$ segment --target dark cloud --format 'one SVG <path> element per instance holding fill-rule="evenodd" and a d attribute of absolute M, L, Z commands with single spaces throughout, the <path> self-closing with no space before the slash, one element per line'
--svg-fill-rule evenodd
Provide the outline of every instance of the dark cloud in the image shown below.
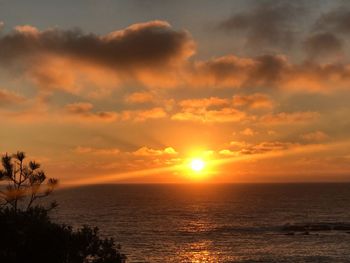
<path fill-rule="evenodd" d="M 23 78 L 27 78 L 40 87 L 53 89 L 58 88 L 67 92 L 87 96 L 96 97 L 108 94 L 113 88 L 133 84 L 143 84 L 149 88 L 178 87 L 182 86 L 191 87 L 215 87 L 250 88 L 256 90 L 260 88 L 277 88 L 289 90 L 316 91 L 324 91 L 328 89 L 348 88 L 350 81 L 350 70 L 348 64 L 333 63 L 321 64 L 313 60 L 303 63 L 296 63 L 282 55 L 265 55 L 245 58 L 229 55 L 202 61 L 188 59 L 194 53 L 194 42 L 186 31 L 173 30 L 167 22 L 159 21 L 152 21 L 147 23 L 135 24 L 125 29 L 101 36 L 94 34 L 85 34 L 77 30 L 69 31 L 54 29 L 42 31 L 30 26 L 19 26 L 11 33 L 0 36 L 0 66 L 12 70 L 11 64 L 16 66 Z M 339 50 L 341 46 L 340 40 L 331 34 L 316 33 L 305 41 L 305 48 L 312 54 L 318 55 L 322 53 Z M 259 8 L 273 8 L 274 4 Z"/>
<path fill-rule="evenodd" d="M 293 22 L 297 16 L 299 14 L 305 10 L 301 7 L 292 3 L 284 1 L 273 1 L 275 2 L 261 3 L 251 10 L 233 14 L 232 16 L 226 19 L 219 24 L 219 29 L 228 32 L 245 32 L 248 46 L 257 47 L 263 45 L 288 47 L 293 43 L 294 39 L 295 31 L 293 28 Z"/>
<path fill-rule="evenodd" d="M 246 85 L 250 85 L 252 83 L 257 83 L 255 82 L 261 83 L 265 85 L 265 83 L 278 83 L 282 79 L 283 75 L 288 69 L 288 63 L 285 57 L 281 56 L 271 55 L 263 55 L 265 56 L 260 56 L 256 58 L 256 67 L 252 71 L 250 78 Z"/>
<path fill-rule="evenodd" d="M 287 60 L 284 56 L 274 55 L 265 55 L 252 58 L 241 58 L 233 56 L 226 56 L 196 64 L 197 65 L 195 77 L 195 81 L 207 83 L 211 85 L 239 87 L 274 87 L 281 82 L 284 76 L 289 70 L 289 64 Z"/>
<path fill-rule="evenodd" d="M 196 63 L 191 81 L 192 86 L 209 86 L 233 88 L 245 88 L 249 89 L 264 88 L 272 88 L 288 90 L 297 90 L 305 92 L 322 92 L 340 89 L 348 89 L 350 81 L 350 70 L 348 64 L 335 62 L 322 64 L 315 61 L 308 61 L 298 64 L 292 63 L 287 57 L 279 55 L 266 55 L 253 58 L 242 58 L 234 56 L 226 56 Z"/>
<path fill-rule="evenodd" d="M 104 121 L 108 122 L 113 121 L 117 119 L 117 113 L 113 112 L 102 111 L 98 112 L 93 112 L 93 106 L 91 103 L 83 102 L 78 102 L 80 103 L 75 103 L 69 104 L 65 106 L 65 112 L 73 116 L 75 116 L 84 121 Z"/>
<path fill-rule="evenodd" d="M 343 43 L 341 39 L 332 33 L 328 32 L 324 32 L 320 33 L 317 33 L 312 35 L 304 41 L 304 46 L 307 53 L 311 58 L 315 58 L 319 57 L 324 58 L 324 56 L 326 56 L 339 55 L 341 52 L 343 47 Z"/>
<path fill-rule="evenodd" d="M 274 104 L 274 103 L 267 95 L 258 93 L 254 93 L 256 94 L 246 95 L 237 95 L 233 96 L 233 105 L 237 107 L 245 107 L 249 109 L 269 109 L 273 108 Z"/>
<path fill-rule="evenodd" d="M 46 53 L 61 56 L 66 56 L 118 69 L 129 69 L 133 67 L 149 67 L 163 65 L 163 66 L 188 56 L 192 54 L 193 44 L 187 32 L 173 30 L 168 23 L 161 21 L 153 21 L 147 23 L 139 24 L 135 24 L 123 30 L 113 32 L 107 35 L 101 36 L 93 34 L 86 34 L 78 30 L 68 30 L 52 29 L 40 31 L 33 27 L 29 26 L 25 26 L 17 27 L 15 31 L 0 38 L 0 61 L 8 61 L 46 54 Z"/>
<path fill-rule="evenodd" d="M 330 31 L 334 33 L 350 34 L 350 9 L 347 7 L 342 7 L 324 14 L 320 16 L 320 17 L 316 22 L 314 26 L 314 30 L 319 31 Z"/>
<path fill-rule="evenodd" d="M 290 142 L 272 141 L 266 141 L 256 144 L 252 144 L 245 142 L 233 141 L 230 143 L 230 147 L 229 149 L 225 149 L 220 151 L 219 154 L 229 156 L 247 155 L 258 154 L 263 154 L 268 153 L 279 152 L 289 150 L 295 148 L 300 147 L 299 143 Z"/>
<path fill-rule="evenodd" d="M 34 27 L 27 25 L 15 27 L 15 30 L 9 33 L 0 35 L 0 67 L 20 75 L 42 89 L 51 90 L 63 90 L 70 93 L 83 94 L 94 97 L 109 93 L 109 91 L 126 83 L 138 83 L 149 86 L 165 87 L 175 85 L 177 79 L 173 76 L 176 68 L 181 66 L 194 52 L 194 42 L 187 31 L 175 30 L 165 21 L 152 21 L 143 23 L 134 24 L 124 29 L 110 33 L 106 35 L 86 34 L 79 30 L 63 30 L 56 28 L 41 31 Z"/>
<path fill-rule="evenodd" d="M 292 148 L 299 146 L 300 145 L 296 143 L 288 142 L 273 141 L 271 142 L 262 142 L 258 144 L 254 145 L 248 145 L 244 148 L 240 150 L 239 154 L 260 154 L 270 152 L 282 151 L 291 149 Z"/>
<path fill-rule="evenodd" d="M 309 56 L 313 59 L 319 59 L 323 57 L 332 57 L 341 58 L 345 56 L 342 52 L 344 47 L 344 43 L 343 38 L 350 36 L 350 30 L 349 26 L 350 22 L 350 10 L 348 6 L 342 6 L 332 10 L 326 12 L 319 16 L 314 25 L 312 29 L 312 35 L 307 38 L 304 42 L 304 46 Z"/>
<path fill-rule="evenodd" d="M 300 111 L 302 112 L 290 112 L 292 113 L 282 112 L 274 114 L 270 114 L 262 116 L 260 119 L 261 122 L 266 125 L 291 124 L 301 123 L 310 122 L 315 120 L 319 117 L 319 113 L 317 112 L 306 111 L 306 112 Z"/>

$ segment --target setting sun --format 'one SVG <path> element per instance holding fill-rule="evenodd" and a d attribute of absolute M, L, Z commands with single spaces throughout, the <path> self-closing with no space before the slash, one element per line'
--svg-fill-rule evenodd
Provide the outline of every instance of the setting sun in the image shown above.
<path fill-rule="evenodd" d="M 193 159 L 190 164 L 191 169 L 194 171 L 198 172 L 202 170 L 203 170 L 204 166 L 205 168 L 205 163 L 202 159 L 196 158 L 197 159 Z"/>
<path fill-rule="evenodd" d="M 350 262 L 350 185 L 350 0 L 237 0 L 233 1 L 193 0 L 168 1 L 150 0 L 48 1 L 0 0 L 0 244 L 0 263 L 43 262 L 57 263 L 108 262 L 119 263 L 142 262 L 166 263 L 215 262 Z"/>

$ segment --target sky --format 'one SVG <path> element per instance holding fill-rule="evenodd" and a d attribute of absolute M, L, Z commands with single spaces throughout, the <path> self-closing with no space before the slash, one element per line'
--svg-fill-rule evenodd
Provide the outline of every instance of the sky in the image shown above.
<path fill-rule="evenodd" d="M 196 0 L 188 1 L 132 0 L 38 1 L 0 0 L 0 153 L 25 151 L 30 158 L 39 161 L 49 176 L 58 178 L 65 184 L 123 182 L 135 183 L 230 182 L 316 182 L 350 180 L 350 63 L 349 59 L 350 21 L 350 3 L 346 1 L 225 1 Z M 202 172 L 196 173 L 187 168 L 192 158 L 201 158 L 206 164 Z"/>

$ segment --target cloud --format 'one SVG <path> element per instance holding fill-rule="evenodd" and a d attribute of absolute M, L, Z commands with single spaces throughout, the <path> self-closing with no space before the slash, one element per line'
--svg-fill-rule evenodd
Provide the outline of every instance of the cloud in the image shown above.
<path fill-rule="evenodd" d="M 267 133 L 267 135 L 272 136 L 277 135 L 277 132 L 273 130 L 268 130 Z"/>
<path fill-rule="evenodd" d="M 350 27 L 349 29 L 350 19 L 350 9 L 346 7 L 341 7 L 326 13 L 322 14 L 316 22 L 314 26 L 314 30 L 321 31 L 329 31 L 335 33 L 339 33 L 344 34 L 346 35 L 350 33 Z"/>
<path fill-rule="evenodd" d="M 181 121 L 211 122 L 234 122 L 242 120 L 246 118 L 246 114 L 230 106 L 230 100 L 224 98 L 214 97 L 208 97 L 210 98 L 193 99 L 181 100 L 178 104 L 180 108 L 178 112 L 172 115 L 171 119 Z"/>
<path fill-rule="evenodd" d="M 151 21 L 144 23 L 134 24 L 122 30 L 112 32 L 106 35 L 87 34 L 77 30 L 63 30 L 56 28 L 41 31 L 29 25 L 17 26 L 14 31 L 0 37 L 0 63 L 7 68 L 10 64 L 28 74 L 42 86 L 59 88 L 68 91 L 71 86 L 74 91 L 81 80 L 87 80 L 99 82 L 99 77 L 94 70 L 108 69 L 110 77 L 125 81 L 130 81 L 134 79 L 143 83 L 153 85 L 161 83 L 166 84 L 171 83 L 169 76 L 169 69 L 178 66 L 194 53 L 194 44 L 187 31 L 175 31 L 166 21 Z M 95 73 L 93 77 L 89 76 L 89 71 Z"/>
<path fill-rule="evenodd" d="M 230 144 L 230 149 L 239 150 L 243 148 L 247 147 L 251 144 L 246 143 L 248 142 L 242 141 L 231 141 Z"/>
<path fill-rule="evenodd" d="M 188 99 L 180 101 L 179 104 L 183 109 L 201 109 L 219 106 L 225 106 L 229 105 L 229 100 L 225 98 L 213 97 L 208 97 L 210 98 L 192 99 Z"/>
<path fill-rule="evenodd" d="M 146 103 L 154 101 L 154 95 L 148 92 L 136 92 L 131 94 L 130 94 L 125 97 L 125 101 L 128 103 L 133 104 Z"/>
<path fill-rule="evenodd" d="M 248 115 L 246 111 L 240 110 L 236 107 L 244 107 L 245 109 L 256 109 L 271 108 L 273 103 L 266 95 L 257 93 L 250 95 L 235 95 L 232 100 L 227 98 L 213 97 L 182 100 L 178 102 L 179 109 L 172 115 L 171 119 L 181 121 L 191 121 L 207 123 L 217 122 L 219 123 L 245 121 L 251 119 L 256 119 L 256 117 L 252 115 Z"/>
<path fill-rule="evenodd" d="M 38 36 L 40 32 L 37 28 L 30 25 L 20 25 L 22 26 L 17 26 L 14 28 L 16 32 L 21 33 L 19 34 L 25 35 L 29 37 L 34 36 Z"/>
<path fill-rule="evenodd" d="M 77 95 L 82 95 L 86 97 L 96 98 L 105 96 L 111 92 L 114 88 L 119 87 L 122 81 L 118 75 L 111 69 L 89 64 L 82 61 L 70 58 L 53 55 L 41 55 L 32 59 L 30 63 L 23 68 L 24 72 L 24 76 L 38 87 L 46 92 L 50 92 L 56 90 L 60 90 Z"/>
<path fill-rule="evenodd" d="M 304 112 L 293 112 L 289 113 L 285 112 L 279 112 L 281 113 L 263 115 L 260 119 L 261 123 L 269 125 L 272 124 L 291 124 L 307 122 L 313 121 L 317 118 L 319 117 L 319 113 L 315 112 L 308 111 Z"/>
<path fill-rule="evenodd" d="M 55 28 L 42 31 L 29 25 L 17 26 L 14 31 L 0 36 L 0 65 L 19 72 L 43 89 L 59 89 L 84 96 L 96 96 L 108 94 L 110 90 L 122 85 L 128 85 L 134 81 L 153 86 L 165 81 L 165 86 L 169 83 L 181 88 L 184 83 L 188 88 L 215 89 L 226 88 L 245 89 L 242 93 L 249 95 L 236 95 L 231 99 L 213 96 L 207 98 L 182 100 L 177 104 L 172 101 L 159 99 L 160 94 L 158 89 L 144 89 L 148 91 L 131 93 L 124 98 L 127 104 L 153 103 L 150 108 L 139 110 L 122 109 L 118 111 L 96 111 L 91 103 L 75 103 L 67 105 L 64 109 L 65 115 L 74 120 L 110 122 L 115 121 L 144 121 L 154 119 L 170 118 L 177 121 L 192 121 L 206 123 L 219 122 L 223 123 L 244 121 L 255 116 L 248 116 L 248 110 L 274 109 L 274 103 L 269 96 L 262 93 L 269 89 L 306 92 L 329 92 L 333 90 L 348 89 L 350 85 L 350 64 L 337 62 L 324 64 L 313 61 L 294 63 L 284 55 L 266 55 L 254 57 L 239 57 L 231 55 L 205 60 L 188 60 L 194 51 L 193 41 L 186 31 L 173 29 L 166 21 L 153 21 L 133 25 L 125 29 L 105 35 L 87 34 L 77 30 L 68 31 Z M 305 47 L 310 55 L 335 53 L 342 47 L 337 45 L 338 37 L 332 33 L 316 32 L 305 41 Z M 260 122 L 271 124 L 306 122 L 317 118 L 317 113 L 305 112 L 286 113 L 282 112 L 257 117 Z M 0 90 L 0 104 L 16 104 L 27 100 L 20 95 L 6 90 Z M 22 118 L 30 119 L 28 113 L 14 112 Z M 47 104 L 42 111 L 52 114 L 52 110 Z M 13 112 L 4 112 L 10 117 Z"/>
<path fill-rule="evenodd" d="M 178 154 L 175 149 L 171 147 L 167 147 L 162 150 L 160 149 L 154 149 L 144 146 L 133 152 L 132 153 L 133 155 L 141 157 L 158 156 L 166 155 L 167 156 L 177 155 Z"/>
<path fill-rule="evenodd" d="M 224 149 L 219 151 L 219 155 L 228 156 L 238 156 L 239 154 L 239 152 L 233 151 L 228 149 Z"/>
<path fill-rule="evenodd" d="M 145 67 L 164 66 L 176 62 L 193 54 L 192 42 L 187 32 L 172 30 L 169 24 L 163 21 L 152 21 L 146 23 L 134 24 L 127 28 L 119 31 L 115 31 L 103 36 L 91 34 L 85 34 L 78 30 L 67 31 L 58 29 L 50 29 L 42 31 L 28 25 L 16 27 L 13 33 L 3 36 L 0 41 L 1 53 L 1 57 L 9 59 L 20 58 L 18 59 L 39 55 L 45 53 L 49 53 L 81 59 L 88 62 L 114 68 L 131 69 L 135 67 Z"/>
<path fill-rule="evenodd" d="M 304 140 L 314 142 L 319 142 L 324 141 L 330 138 L 329 137 L 326 133 L 325 133 L 321 131 L 314 131 L 316 132 L 312 132 L 301 135 L 301 138 Z"/>
<path fill-rule="evenodd" d="M 232 88 L 251 87 L 276 87 L 290 70 L 290 66 L 286 57 L 279 55 L 266 55 L 253 58 L 242 58 L 231 55 L 229 55 L 205 61 L 197 62 L 195 66 L 194 72 L 192 80 L 194 85 L 205 86 L 232 87 Z"/>
<path fill-rule="evenodd" d="M 188 99 L 180 101 L 178 104 L 180 108 L 177 113 L 173 114 L 171 118 L 172 120 L 183 121 L 191 121 L 207 123 L 214 122 L 236 122 L 242 120 L 246 118 L 246 114 L 230 106 L 230 100 L 225 98 L 213 97 L 208 98 L 194 99 Z"/>
<path fill-rule="evenodd" d="M 90 103 L 78 102 L 80 103 L 74 103 L 66 105 L 65 108 L 69 113 L 74 114 L 80 114 L 91 113 L 89 112 L 93 109 L 93 105 Z"/>
<path fill-rule="evenodd" d="M 82 146 L 77 146 L 74 150 L 75 153 L 82 154 L 87 154 L 104 155 L 112 155 L 119 154 L 120 152 L 120 150 L 116 148 L 98 148 Z"/>
<path fill-rule="evenodd" d="M 233 96 L 233 105 L 237 107 L 246 107 L 250 109 L 269 109 L 273 108 L 274 104 L 272 100 L 266 95 L 265 94 L 255 93 L 256 94 L 248 95 L 237 95 Z"/>
<path fill-rule="evenodd" d="M 234 32 L 243 32 L 246 37 L 246 44 L 251 47 L 257 47 L 261 48 L 262 45 L 269 46 L 276 46 L 289 47 L 294 40 L 295 33 L 293 27 L 293 22 L 303 10 L 303 9 L 289 2 L 280 2 L 272 1 L 274 2 L 263 3 L 256 6 L 251 10 L 233 14 L 233 15 L 219 23 L 218 28 L 223 31 L 231 33 Z"/>
<path fill-rule="evenodd" d="M 138 110 L 125 110 L 117 112 L 115 111 L 93 111 L 94 106 L 90 103 L 86 102 L 79 102 L 66 105 L 64 108 L 65 113 L 69 116 L 82 121 L 99 121 L 103 122 L 124 121 L 130 121 L 141 122 L 152 119 L 158 119 L 167 117 L 167 113 L 164 109 L 159 107 L 155 107 L 150 109 Z"/>
<path fill-rule="evenodd" d="M 252 89 L 274 89 L 303 92 L 329 92 L 341 89 L 348 89 L 350 84 L 350 65 L 338 62 L 321 64 L 314 61 L 306 61 L 299 64 L 291 63 L 285 56 L 279 55 L 267 55 L 250 58 L 242 58 L 230 55 L 204 61 L 196 62 L 191 77 L 190 82 L 192 86 L 203 87 L 231 88 Z"/>
<path fill-rule="evenodd" d="M 5 105 L 18 104 L 23 102 L 27 100 L 22 96 L 18 94 L 5 89 L 0 89 L 0 106 Z"/>
<path fill-rule="evenodd" d="M 160 119 L 164 118 L 168 116 L 167 112 L 162 108 L 160 107 L 156 107 L 150 109 L 140 110 L 128 111 L 128 110 L 121 112 L 121 120 L 125 120 L 144 121 L 154 119 Z"/>
<path fill-rule="evenodd" d="M 249 143 L 242 141 L 233 141 L 227 149 L 220 150 L 218 153 L 223 156 L 231 157 L 236 156 L 245 155 L 258 154 L 262 154 L 270 152 L 276 152 L 288 150 L 294 148 L 301 146 L 299 145 L 301 144 L 292 142 L 270 141 L 265 141 L 255 144 Z"/>
<path fill-rule="evenodd" d="M 231 122 L 236 122 L 244 120 L 248 117 L 247 116 L 244 112 L 231 108 L 223 108 L 218 110 L 188 111 L 182 111 L 173 115 L 171 118 L 174 120 L 181 121 L 190 121 L 207 123 L 216 122 L 220 123 Z"/>
<path fill-rule="evenodd" d="M 340 56 L 342 52 L 343 46 L 343 42 L 337 36 L 330 32 L 324 32 L 320 33 L 317 33 L 312 35 L 308 38 L 306 39 L 304 43 L 305 49 L 308 55 L 312 58 L 320 58 L 324 59 L 325 56 Z"/>
<path fill-rule="evenodd" d="M 48 29 L 42 31 L 29 25 L 17 26 L 14 31 L 0 35 L 0 65 L 5 70 L 9 70 L 32 82 L 43 90 L 61 90 L 71 93 L 94 98 L 108 94 L 114 89 L 123 86 L 141 84 L 147 86 L 152 92 L 137 92 L 126 97 L 127 103 L 141 103 L 150 102 L 152 95 L 157 88 L 170 87 L 230 88 L 259 89 L 276 89 L 306 92 L 328 92 L 335 89 L 344 89 L 350 86 L 350 68 L 348 64 L 338 62 L 323 64 L 312 61 L 294 63 L 285 56 L 278 54 L 273 55 L 269 54 L 255 57 L 241 57 L 230 55 L 204 60 L 189 59 L 195 50 L 194 42 L 187 31 L 173 29 L 166 21 L 152 21 L 134 25 L 105 35 L 87 34 L 77 30 L 63 30 L 56 28 Z M 331 34 L 315 33 L 305 41 L 305 47 L 311 54 L 336 52 L 339 47 L 336 36 L 332 37 Z M 240 100 L 260 100 L 261 105 L 268 107 L 269 103 L 262 95 L 255 95 L 255 98 L 240 98 Z M 247 106 L 255 107 L 258 103 L 246 102 Z"/>
<path fill-rule="evenodd" d="M 299 146 L 299 144 L 298 143 L 284 142 L 277 141 L 274 141 L 270 142 L 262 142 L 258 144 L 248 146 L 240 150 L 240 154 L 258 154 L 275 151 L 280 151 L 287 150 L 291 148 Z"/>
<path fill-rule="evenodd" d="M 119 115 L 115 112 L 104 111 L 96 112 L 93 111 L 93 105 L 90 103 L 82 102 L 78 102 L 80 103 L 74 103 L 66 105 L 64 109 L 66 113 L 72 116 L 79 117 L 80 120 L 93 121 L 100 121 L 109 122 L 117 120 L 118 116 Z"/>
<path fill-rule="evenodd" d="M 138 116 L 138 120 L 155 119 L 163 118 L 167 116 L 167 113 L 164 111 L 165 110 L 159 107 L 155 107 L 157 108 L 152 108 L 152 109 L 141 112 Z"/>
<path fill-rule="evenodd" d="M 259 132 L 257 132 L 250 128 L 247 128 L 245 129 L 240 132 L 241 135 L 248 136 L 253 136 L 257 134 Z"/>

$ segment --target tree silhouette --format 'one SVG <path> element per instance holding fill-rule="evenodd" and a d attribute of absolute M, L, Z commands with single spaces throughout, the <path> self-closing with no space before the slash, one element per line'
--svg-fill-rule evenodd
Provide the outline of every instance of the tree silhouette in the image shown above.
<path fill-rule="evenodd" d="M 116 246 L 112 238 L 99 238 L 98 229 L 87 226 L 74 230 L 71 226 L 63 224 L 58 224 L 51 221 L 48 215 L 49 211 L 57 206 L 56 202 L 51 203 L 47 208 L 36 204 L 36 201 L 51 194 L 59 181 L 53 178 L 47 179 L 44 171 L 40 169 L 40 165 L 34 161 L 24 162 L 26 157 L 24 152 L 18 152 L 10 156 L 6 154 L 1 158 L 2 168 L 0 171 L 0 225 L 1 229 L 0 246 L 0 262 L 9 263 L 100 263 L 125 263 L 126 256 L 119 252 L 120 247 Z"/>
<path fill-rule="evenodd" d="M 47 179 L 44 171 L 40 169 L 40 164 L 34 161 L 29 161 L 28 165 L 24 162 L 26 157 L 24 152 L 18 152 L 12 155 L 5 154 L 1 159 L 2 167 L 0 171 L 0 181 L 3 181 L 0 191 L 0 208 L 5 207 L 10 207 L 16 211 L 19 209 L 24 210 L 29 210 L 33 205 L 35 201 L 51 194 L 54 189 L 58 184 L 58 180 L 53 178 Z M 54 202 L 46 209 L 50 210 L 58 205 Z"/>
<path fill-rule="evenodd" d="M 104 239 L 99 237 L 98 229 L 85 226 L 75 230 L 70 226 L 53 223 L 48 216 L 47 210 L 35 206 L 26 211 L 20 210 L 15 212 L 13 208 L 5 208 L 0 210 L 0 224 L 1 228 L 0 249 L 0 262 L 3 263 L 99 263 L 125 263 L 126 257 L 119 252 L 119 247 L 115 245 L 114 240 L 106 238 Z"/>

